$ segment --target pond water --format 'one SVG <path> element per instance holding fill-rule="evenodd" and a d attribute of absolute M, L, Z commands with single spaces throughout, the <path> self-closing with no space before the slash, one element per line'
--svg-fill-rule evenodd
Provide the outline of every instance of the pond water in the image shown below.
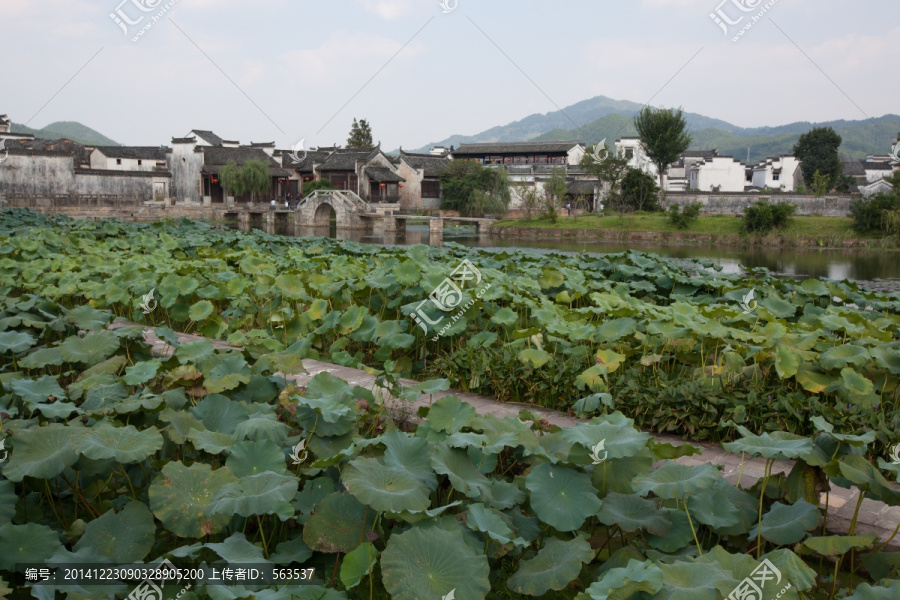
<path fill-rule="evenodd" d="M 900 254 L 891 251 L 856 249 L 798 249 L 771 247 L 740 248 L 721 246 L 667 246 L 647 244 L 607 242 L 580 242 L 557 240 L 502 239 L 475 233 L 474 228 L 447 228 L 442 236 L 432 236 L 425 225 L 408 224 L 406 230 L 391 234 L 353 230 L 336 230 L 334 226 L 328 228 L 298 227 L 295 231 L 286 225 L 275 227 L 275 233 L 300 237 L 321 236 L 382 245 L 440 245 L 444 242 L 453 242 L 473 248 L 502 250 L 514 249 L 541 252 L 561 251 L 566 252 L 617 253 L 632 249 L 678 260 L 708 260 L 723 267 L 723 273 L 741 273 L 743 268 L 767 268 L 775 275 L 800 279 L 823 278 L 866 282 L 866 287 L 886 291 L 900 290 Z"/>

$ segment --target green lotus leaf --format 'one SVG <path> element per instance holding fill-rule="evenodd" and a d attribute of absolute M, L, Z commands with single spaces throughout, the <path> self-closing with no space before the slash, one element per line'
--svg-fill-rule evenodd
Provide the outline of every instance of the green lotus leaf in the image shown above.
<path fill-rule="evenodd" d="M 609 371 L 608 367 L 604 365 L 594 365 L 577 376 L 575 382 L 577 389 L 582 390 L 587 386 L 591 391 L 601 393 L 607 391 L 605 378 Z"/>
<path fill-rule="evenodd" d="M 442 475 L 447 475 L 453 488 L 470 498 L 477 498 L 490 489 L 491 483 L 479 470 L 476 464 L 474 464 L 465 451 L 458 449 L 451 449 L 445 443 L 432 444 L 431 464 L 435 472 Z"/>
<path fill-rule="evenodd" d="M 276 280 L 276 286 L 286 298 L 294 300 L 304 300 L 309 297 L 303 284 L 301 276 L 296 274 L 281 274 Z"/>
<path fill-rule="evenodd" d="M 16 564 L 42 564 L 49 560 L 58 550 L 63 547 L 58 534 L 49 527 L 33 523 L 29 523 L 22 525 L 16 525 L 8 524 L 0 527 L 0 546 L 3 550 L 0 554 L 0 570 L 14 573 Z"/>
<path fill-rule="evenodd" d="M 291 396 L 297 403 L 297 418 L 303 428 L 308 431 L 316 430 L 317 435 L 329 437 L 344 435 L 352 431 L 356 423 L 356 403 L 351 388 L 346 382 L 326 372 L 317 374 L 308 384 L 304 396 Z"/>
<path fill-rule="evenodd" d="M 671 528 L 672 524 L 668 516 L 657 508 L 657 503 L 634 495 L 622 494 L 611 492 L 603 499 L 601 508 L 597 515 L 598 520 L 608 526 L 616 525 L 626 532 L 631 532 L 643 529 L 655 535 L 663 535 Z"/>
<path fill-rule="evenodd" d="M 663 535 L 659 536 L 647 533 L 645 537 L 650 546 L 662 552 L 669 553 L 674 553 L 684 548 L 688 545 L 694 543 L 694 539 L 691 524 L 683 509 L 673 509 L 665 508 L 660 511 L 668 516 L 673 526 Z"/>
<path fill-rule="evenodd" d="M 237 532 L 228 537 L 221 543 L 207 543 L 203 546 L 213 551 L 221 558 L 229 564 L 267 564 L 268 562 L 263 556 L 263 549 L 247 540 L 245 535 L 241 532 Z"/>
<path fill-rule="evenodd" d="M 239 478 L 262 473 L 271 472 L 281 475 L 287 474 L 284 450 L 279 446 L 270 440 L 265 439 L 257 441 L 242 441 L 234 443 L 230 448 L 230 454 L 225 464 Z"/>
<path fill-rule="evenodd" d="M 477 413 L 475 409 L 471 404 L 463 402 L 455 396 L 446 396 L 433 403 L 429 412 L 426 422 L 435 430 L 450 433 L 458 432 L 463 428 L 471 425 Z"/>
<path fill-rule="evenodd" d="M 120 381 L 109 385 L 100 385 L 89 390 L 86 395 L 84 402 L 81 405 L 81 409 L 86 412 L 107 412 L 113 409 L 117 403 L 124 401 L 129 397 L 128 391 Z"/>
<path fill-rule="evenodd" d="M 156 527 L 153 515 L 143 502 L 131 501 L 118 514 L 112 509 L 84 525 L 84 534 L 74 546 L 75 551 L 85 548 L 89 548 L 121 564 L 134 564 L 144 560 L 152 548 L 156 533 Z"/>
<path fill-rule="evenodd" d="M 544 463 L 533 468 L 526 478 L 525 484 L 530 493 L 530 502 L 532 509 L 541 520 L 560 531 L 573 531 L 579 528 L 588 517 L 596 513 L 601 508 L 601 504 L 591 483 L 588 475 L 566 467 Z"/>
<path fill-rule="evenodd" d="M 357 305 L 351 305 L 341 316 L 338 325 L 337 330 L 340 334 L 345 335 L 352 333 L 362 326 L 364 318 L 368 312 L 367 308 Z"/>
<path fill-rule="evenodd" d="M 882 581 L 875 587 L 867 583 L 862 583 L 857 587 L 852 595 L 846 597 L 846 600 L 895 600 L 900 597 L 900 581 L 895 580 L 893 581 Z"/>
<path fill-rule="evenodd" d="M 221 363 L 215 366 L 207 372 L 204 371 L 206 389 L 211 393 L 215 394 L 234 389 L 241 384 L 249 383 L 250 379 L 250 368 L 244 359 L 241 356 L 231 355 L 223 359 Z"/>
<path fill-rule="evenodd" d="M 351 461 L 342 473 L 342 480 L 347 490 L 361 502 L 370 506 L 377 511 L 396 513 L 406 511 L 418 512 L 427 509 L 430 504 L 429 494 L 431 490 L 405 469 L 386 465 L 383 461 L 372 458 L 359 457 Z"/>
<path fill-rule="evenodd" d="M 192 413 L 185 411 L 177 411 L 171 408 L 167 408 L 160 413 L 159 417 L 161 421 L 169 423 L 169 426 L 163 429 L 171 441 L 177 444 L 184 444 L 193 430 L 203 431 L 207 429 L 203 425 Z"/>
<path fill-rule="evenodd" d="M 461 600 L 484 600 L 490 589 L 488 560 L 484 555 L 478 554 L 468 546 L 459 530 L 449 531 L 438 528 L 423 529 L 414 528 L 403 533 L 393 535 L 389 538 L 381 559 L 381 569 L 384 586 L 394 600 L 414 600 L 448 598 L 457 598 Z"/>
<path fill-rule="evenodd" d="M 15 515 L 16 509 L 16 504 L 18 500 L 16 493 L 15 486 L 10 480 L 0 480 L 0 526 L 10 523 Z"/>
<path fill-rule="evenodd" d="M 18 361 L 19 365 L 27 369 L 42 369 L 48 366 L 58 366 L 63 364 L 63 360 L 58 348 L 41 348 L 32 352 Z"/>
<path fill-rule="evenodd" d="M 867 406 L 870 406 L 878 401 L 878 398 L 874 391 L 874 385 L 872 381 L 848 366 L 840 371 L 844 389 L 846 389 L 851 399 Z"/>
<path fill-rule="evenodd" d="M 885 346 L 879 346 L 869 350 L 869 352 L 876 362 L 879 367 L 887 370 L 894 375 L 900 374 L 900 352 L 896 349 Z M 31 355 L 19 363 L 24 365 L 24 361 L 31 356 Z M 41 351 L 38 351 L 33 354 L 36 354 Z"/>
<path fill-rule="evenodd" d="M 153 360 L 141 362 L 127 368 L 123 380 L 126 385 L 133 386 L 137 386 L 149 381 L 155 377 L 160 366 L 160 361 Z"/>
<path fill-rule="evenodd" d="M 729 495 L 724 491 L 713 486 L 690 495 L 687 499 L 688 508 L 693 519 L 712 528 L 717 531 L 738 525 L 742 520 L 741 510 L 731 504 Z"/>
<path fill-rule="evenodd" d="M 84 427 L 72 425 L 52 424 L 42 427 L 32 427 L 16 433 L 13 450 L 10 454 L 9 461 L 3 468 L 4 475 L 13 482 L 20 482 L 26 476 L 42 479 L 52 479 L 77 462 L 78 456 L 76 449 L 76 440 L 86 432 Z"/>
<path fill-rule="evenodd" d="M 823 353 L 819 356 L 819 363 L 821 367 L 828 370 L 837 369 L 842 369 L 848 366 L 855 366 L 860 367 L 866 364 L 871 358 L 869 352 L 863 347 L 850 344 L 844 344 L 844 345 L 833 347 Z"/>
<path fill-rule="evenodd" d="M 647 561 L 642 562 L 632 559 L 625 568 L 612 568 L 601 575 L 599 579 L 586 590 L 587 597 L 591 600 L 629 600 L 636 597 L 638 593 L 654 594 L 661 590 L 663 585 L 663 574 L 660 568 L 656 565 Z"/>
<path fill-rule="evenodd" d="M 249 412 L 245 406 L 225 396 L 218 394 L 208 395 L 194 407 L 189 412 L 199 419 L 208 430 L 231 435 L 235 432 L 237 426 L 248 418 Z"/>
<path fill-rule="evenodd" d="M 5 353 L 19 354 L 31 348 L 36 342 L 35 338 L 27 333 L 11 331 L 0 332 L 0 352 Z"/>
<path fill-rule="evenodd" d="M 891 506 L 900 506 L 900 494 L 865 457 L 856 455 L 848 455 L 840 458 L 837 462 L 840 475 L 858 486 L 861 490 L 865 491 Z M 829 474 L 834 474 L 828 469 Z"/>
<path fill-rule="evenodd" d="M 812 442 L 809 438 L 779 431 L 772 433 L 764 433 L 758 436 L 753 434 L 744 428 L 738 427 L 743 437 L 737 441 L 722 444 L 727 451 L 734 453 L 746 452 L 752 456 L 761 456 L 768 459 L 785 460 L 802 458 L 812 452 Z"/>
<path fill-rule="evenodd" d="M 239 440 L 246 438 L 253 440 L 267 439 L 276 443 L 283 443 L 287 437 L 290 430 L 289 426 L 277 420 L 277 416 L 272 412 L 266 412 L 258 408 L 259 404 L 255 404 L 251 406 L 252 410 L 244 421 L 237 425 L 233 435 L 234 439 Z M 270 408 L 266 404 L 266 409 Z"/>
<path fill-rule="evenodd" d="M 818 431 L 823 431 L 839 441 L 848 443 L 852 446 L 863 447 L 874 442 L 876 438 L 875 431 L 869 431 L 862 435 L 839 434 L 834 432 L 834 426 L 827 422 L 823 417 L 817 415 L 810 418 L 810 422 L 816 427 Z"/>
<path fill-rule="evenodd" d="M 467 346 L 474 349 L 485 348 L 490 347 L 498 338 L 497 332 L 483 331 L 469 338 L 467 341 Z"/>
<path fill-rule="evenodd" d="M 311 549 L 326 553 L 347 553 L 359 546 L 365 538 L 365 533 L 370 530 L 375 514 L 349 494 L 339 493 L 330 493 L 316 507 L 314 513 L 307 519 L 303 529 L 303 539 Z"/>
<path fill-rule="evenodd" d="M 626 356 L 610 350 L 601 350 L 596 353 L 597 366 L 605 369 L 604 373 L 611 373 L 616 371 L 623 363 L 626 359 Z"/>
<path fill-rule="evenodd" d="M 102 422 L 87 430 L 85 435 L 78 437 L 75 442 L 76 450 L 93 460 L 113 459 L 122 464 L 140 463 L 161 449 L 164 443 L 163 437 L 156 428 L 140 430 L 132 426 L 118 427 L 109 422 Z"/>
<path fill-rule="evenodd" d="M 796 375 L 798 371 L 800 363 L 800 358 L 794 350 L 786 345 L 780 344 L 775 348 L 775 365 L 777 373 L 781 379 L 787 379 Z"/>
<path fill-rule="evenodd" d="M 631 318 L 621 318 L 606 321 L 596 329 L 596 339 L 603 343 L 609 343 L 617 341 L 627 336 L 632 335 L 637 331 L 637 321 Z"/>
<path fill-rule="evenodd" d="M 313 554 L 313 550 L 309 548 L 301 537 L 282 542 L 277 547 L 276 552 L 270 555 L 269 560 L 275 564 L 288 565 L 295 562 L 301 564 L 305 563 Z"/>
<path fill-rule="evenodd" d="M 384 464 L 390 467 L 406 471 L 420 482 L 433 491 L 437 488 L 437 479 L 431 464 L 429 445 L 427 440 L 409 435 L 397 429 L 392 429 L 379 438 L 386 448 L 383 458 Z"/>
<path fill-rule="evenodd" d="M 761 533 L 763 538 L 779 546 L 785 546 L 795 544 L 807 537 L 808 533 L 817 527 L 821 521 L 821 514 L 818 508 L 801 499 L 792 505 L 786 505 L 776 501 L 763 517 L 761 523 Z M 757 527 L 754 527 L 750 534 L 750 539 L 757 539 Z"/>
<path fill-rule="evenodd" d="M 802 559 L 789 549 L 779 549 L 762 556 L 767 559 L 780 570 L 791 583 L 793 588 L 800 591 L 807 591 L 813 588 L 817 583 L 817 574 L 815 570 L 807 565 Z"/>
<path fill-rule="evenodd" d="M 311 303 L 310 307 L 306 313 L 307 316 L 314 321 L 318 321 L 324 318 L 328 311 L 328 302 L 322 299 L 316 299 Z"/>
<path fill-rule="evenodd" d="M 611 492 L 623 494 L 634 494 L 632 482 L 636 477 L 649 474 L 656 459 L 648 448 L 644 448 L 634 456 L 626 458 L 606 460 L 603 464 L 594 468 L 591 474 L 592 482 L 595 488 L 601 492 L 601 497 Z"/>
<path fill-rule="evenodd" d="M 759 306 L 766 309 L 779 319 L 787 319 L 793 317 L 797 311 L 797 306 L 785 300 L 775 297 L 768 297 L 758 302 Z"/>
<path fill-rule="evenodd" d="M 119 348 L 120 342 L 116 335 L 108 331 L 86 333 L 84 337 L 73 336 L 68 338 L 58 346 L 60 354 L 66 362 L 86 364 L 90 367 L 101 362 L 114 353 Z"/>
<path fill-rule="evenodd" d="M 112 314 L 109 311 L 99 310 L 87 305 L 83 305 L 69 310 L 67 313 L 68 318 L 77 328 L 92 331 L 100 330 L 108 324 L 112 318 Z"/>
<path fill-rule="evenodd" d="M 217 455 L 221 454 L 230 448 L 234 442 L 232 435 L 205 430 L 196 429 L 192 429 L 187 433 L 187 438 L 193 445 L 195 449 L 203 451 L 213 455 Z"/>
<path fill-rule="evenodd" d="M 210 465 L 196 463 L 188 467 L 180 462 L 169 462 L 162 469 L 160 475 L 155 478 L 149 488 L 149 499 L 150 507 L 154 514 L 172 534 L 186 538 L 198 538 L 220 532 L 231 520 L 230 516 L 215 514 L 210 510 L 213 496 L 223 487 L 238 481 L 226 466 L 213 471 Z"/>
<path fill-rule="evenodd" d="M 670 461 L 667 461 L 664 465 L 647 475 L 637 477 L 633 482 L 633 487 L 638 494 L 643 496 L 651 492 L 657 496 L 666 499 L 682 498 L 713 486 L 720 476 L 718 469 L 714 465 L 707 463 L 695 466 L 689 466 Z"/>
<path fill-rule="evenodd" d="M 583 565 L 593 559 L 594 553 L 590 545 L 581 535 L 569 541 L 565 541 L 550 537 L 535 557 L 531 559 L 521 560 L 518 571 L 507 581 L 507 587 L 515 593 L 533 596 L 541 596 L 551 590 L 559 591 L 565 588 L 578 577 Z"/>
<path fill-rule="evenodd" d="M 812 537 L 807 539 L 801 543 L 801 547 L 823 556 L 838 556 L 846 554 L 852 549 L 859 550 L 864 550 L 872 547 L 878 540 L 877 535 L 872 533 L 860 536 L 832 536 Z"/>
<path fill-rule="evenodd" d="M 518 354 L 519 361 L 534 368 L 540 368 L 552 360 L 552 355 L 543 350 L 529 348 L 521 351 Z"/>
<path fill-rule="evenodd" d="M 49 398 L 53 397 L 57 400 L 66 399 L 66 393 L 58 384 L 56 377 L 49 375 L 45 375 L 36 380 L 28 379 L 20 379 L 11 381 L 7 384 L 10 390 L 23 399 L 28 406 L 30 410 L 34 410 L 36 406 L 42 403 L 47 402 Z"/>
<path fill-rule="evenodd" d="M 243 477 L 237 482 L 222 486 L 212 497 L 209 511 L 214 514 L 243 516 L 277 514 L 283 521 L 294 513 L 290 502 L 298 492 L 299 484 L 298 478 L 272 473 L 261 473 Z"/>
<path fill-rule="evenodd" d="M 509 308 L 505 307 L 495 313 L 491 318 L 491 322 L 506 326 L 510 326 L 516 323 L 518 320 L 519 315 Z"/>
<path fill-rule="evenodd" d="M 509 544 L 524 547 L 529 544 L 523 539 L 518 537 L 506 522 L 500 512 L 487 507 L 483 503 L 470 504 L 465 522 L 466 526 L 475 531 L 483 532 L 490 538 L 502 545 Z"/>
<path fill-rule="evenodd" d="M 175 351 L 175 356 L 179 361 L 183 365 L 191 363 L 202 368 L 203 365 L 215 355 L 215 350 L 210 340 L 204 339 L 181 344 Z"/>
<path fill-rule="evenodd" d="M 340 576 L 341 581 L 347 589 L 351 589 L 359 584 L 362 578 L 368 575 L 371 575 L 380 553 L 370 542 L 365 542 L 346 555 L 341 563 Z"/>
<path fill-rule="evenodd" d="M 574 447 L 570 458 L 577 463 L 590 463 L 589 453 L 603 441 L 603 449 L 600 456 L 605 453 L 609 459 L 626 458 L 634 456 L 647 446 L 647 442 L 651 439 L 650 435 L 640 431 L 634 427 L 634 422 L 618 411 L 612 414 L 594 418 L 587 424 L 580 423 L 573 427 L 562 429 L 562 436 L 565 440 L 574 445 L 579 444 L 582 450 L 580 458 L 575 452 Z"/>
<path fill-rule="evenodd" d="M 716 564 L 687 563 L 678 561 L 671 564 L 662 563 L 658 565 L 663 575 L 663 587 L 653 598 L 657 600 L 717 600 L 728 595 L 735 588 L 738 583 L 728 572 L 724 571 Z"/>
<path fill-rule="evenodd" d="M 306 518 L 313 513 L 316 506 L 327 496 L 335 491 L 335 484 L 329 477 L 319 477 L 312 480 L 308 480 L 301 491 L 297 495 L 293 503 L 294 506 L 299 513 L 295 518 L 301 523 L 305 522 Z"/>

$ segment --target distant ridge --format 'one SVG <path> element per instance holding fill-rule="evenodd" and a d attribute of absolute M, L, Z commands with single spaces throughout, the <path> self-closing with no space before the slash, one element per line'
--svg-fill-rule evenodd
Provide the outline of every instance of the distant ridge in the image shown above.
<path fill-rule="evenodd" d="M 54 140 L 59 139 L 68 139 L 85 145 L 96 146 L 120 146 L 121 144 L 103 135 L 95 130 L 80 123 L 64 121 L 52 123 L 41 129 L 35 129 L 16 123 L 11 123 L 11 132 L 32 134 L 37 138 Z"/>
<path fill-rule="evenodd" d="M 793 146 L 802 134 L 815 127 L 833 127 L 843 138 L 841 152 L 847 160 L 864 158 L 870 154 L 887 154 L 900 128 L 900 116 L 891 114 L 876 119 L 853 121 L 843 120 L 820 123 L 801 122 L 775 127 L 742 128 L 723 121 L 695 113 L 686 112 L 685 117 L 694 140 L 691 149 L 718 149 L 721 155 L 731 155 L 746 162 L 749 147 L 751 164 L 770 156 L 791 153 Z M 598 96 L 575 104 L 560 111 L 534 115 L 472 135 L 454 135 L 411 152 L 426 152 L 434 146 L 458 146 L 464 143 L 533 141 L 556 141 L 579 139 L 586 144 L 594 144 L 604 139 L 611 145 L 618 137 L 636 135 L 632 121 L 643 105 L 634 102 Z"/>

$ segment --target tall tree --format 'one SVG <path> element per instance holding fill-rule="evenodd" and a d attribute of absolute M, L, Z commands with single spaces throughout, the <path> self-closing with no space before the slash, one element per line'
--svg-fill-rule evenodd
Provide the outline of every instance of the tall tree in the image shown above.
<path fill-rule="evenodd" d="M 579 166 L 583 168 L 587 174 L 595 176 L 604 186 L 605 197 L 607 201 L 607 206 L 617 205 L 619 199 L 621 182 L 629 169 L 628 160 L 622 156 L 618 156 L 604 144 L 598 143 L 590 152 L 586 153 Z"/>
<path fill-rule="evenodd" d="M 272 178 L 268 172 L 267 166 L 260 160 L 253 159 L 246 162 L 241 169 L 241 175 L 247 190 L 252 194 L 252 202 L 256 203 L 256 195 L 268 193 L 272 187 Z"/>
<path fill-rule="evenodd" d="M 247 193 L 244 180 L 242 177 L 241 170 L 233 160 L 220 169 L 219 178 L 220 184 L 226 191 L 231 193 L 235 197 L 240 197 Z"/>
<path fill-rule="evenodd" d="M 843 171 L 843 166 L 838 151 L 843 138 L 831 128 L 826 128 L 815 128 L 800 136 L 798 141 L 793 148 L 794 155 L 801 163 L 803 179 L 808 188 L 813 188 L 816 173 L 827 178 L 828 189 L 833 189 Z"/>
<path fill-rule="evenodd" d="M 544 206 L 545 212 L 545 216 L 553 223 L 557 222 L 559 208 L 566 197 L 568 189 L 567 184 L 566 169 L 555 165 L 551 170 L 550 177 L 543 183 L 545 202 Z"/>
<path fill-rule="evenodd" d="M 359 121 L 354 118 L 347 144 L 347 148 L 369 148 L 374 146 L 371 127 L 365 118 Z"/>
<path fill-rule="evenodd" d="M 658 172 L 661 204 L 665 202 L 665 192 L 663 179 L 668 166 L 677 160 L 690 145 L 692 140 L 691 136 L 687 132 L 687 126 L 682 109 L 657 109 L 647 106 L 634 118 L 634 124 L 639 135 L 642 147 L 647 156 L 656 165 Z"/>
<path fill-rule="evenodd" d="M 485 214 L 505 215 L 511 199 L 509 175 L 505 168 L 487 167 L 473 161 L 455 160 L 449 163 L 440 176 L 443 200 L 440 208 L 447 210 L 457 210 L 463 216 L 481 216 Z"/>

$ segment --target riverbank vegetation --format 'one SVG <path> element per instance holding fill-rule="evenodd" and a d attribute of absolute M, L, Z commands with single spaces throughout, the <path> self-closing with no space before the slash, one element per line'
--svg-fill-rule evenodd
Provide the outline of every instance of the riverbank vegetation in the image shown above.
<path fill-rule="evenodd" d="M 482 252 L 457 246 L 388 248 L 315 238 L 295 239 L 219 230 L 187 221 L 141 224 L 53 220 L 23 211 L 0 212 L 0 428 L 9 454 L 0 483 L 0 590 L 11 583 L 15 564 L 145 561 L 256 563 L 317 569 L 310 587 L 194 585 L 181 599 L 350 600 L 445 598 L 605 600 L 611 597 L 673 600 L 726 597 L 766 567 L 765 592 L 789 600 L 882 600 L 900 595 L 900 558 L 868 535 L 834 536 L 824 527 L 834 516 L 819 506 L 820 495 L 835 486 L 860 490 L 860 496 L 900 507 L 900 495 L 883 475 L 900 473 L 884 456 L 898 440 L 900 299 L 862 292 L 849 282 L 779 280 L 759 269 L 744 277 L 720 275 L 710 264 L 689 268 L 636 252 L 595 257 Z M 373 390 L 354 387 L 325 372 L 300 389 L 287 380 L 307 357 L 367 368 L 394 397 L 413 399 L 453 387 L 592 416 L 592 421 L 560 431 L 525 409 L 517 421 L 481 415 L 455 397 L 442 398 L 420 412 L 423 424 L 395 423 Z M 798 461 L 788 476 L 767 475 L 748 489 L 730 484 L 712 464 L 685 466 L 671 460 L 698 450 L 659 443 L 641 428 L 725 443 L 726 450 L 767 459 Z M 465 259 L 473 276 L 458 305 L 477 299 L 436 342 L 409 318 L 421 308 L 431 322 L 451 316 L 422 303 Z M 107 598 L 128 593 L 129 587 L 86 584 L 44 588 L 40 597 Z M 107 329 L 114 316 L 139 321 L 174 347 L 172 354 L 154 355 L 137 327 Z M 240 347 L 216 350 L 210 340 L 180 341 L 174 331 L 198 333 Z M 424 383 L 405 389 L 397 380 L 411 374 Z"/>

